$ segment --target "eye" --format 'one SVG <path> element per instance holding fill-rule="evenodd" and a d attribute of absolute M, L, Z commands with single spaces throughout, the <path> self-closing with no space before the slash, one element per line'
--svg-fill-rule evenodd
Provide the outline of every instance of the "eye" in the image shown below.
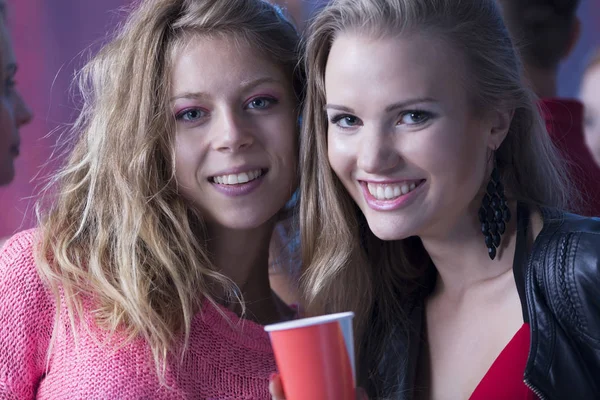
<path fill-rule="evenodd" d="M 187 109 L 182 111 L 176 115 L 176 119 L 178 120 L 182 120 L 186 122 L 193 122 L 198 120 L 204 116 L 205 116 L 206 112 L 200 109 L 194 108 L 190 108 L 192 109 Z"/>
<path fill-rule="evenodd" d="M 355 116 L 347 114 L 343 114 L 335 116 L 330 118 L 330 123 L 334 124 L 340 127 L 345 129 L 352 128 L 356 126 L 360 125 L 361 122 L 359 118 Z"/>
<path fill-rule="evenodd" d="M 269 97 L 259 97 L 252 99 L 247 105 L 248 110 L 249 109 L 266 109 L 277 103 L 277 100 L 273 98 Z"/>
<path fill-rule="evenodd" d="M 412 110 L 404 112 L 400 115 L 400 119 L 398 124 L 415 125 L 423 124 L 431 119 L 433 115 L 430 112 L 417 110 Z"/>

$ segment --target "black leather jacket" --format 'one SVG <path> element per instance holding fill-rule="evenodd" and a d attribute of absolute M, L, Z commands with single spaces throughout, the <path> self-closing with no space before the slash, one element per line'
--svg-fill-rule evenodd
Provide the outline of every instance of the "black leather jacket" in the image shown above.
<path fill-rule="evenodd" d="M 531 332 L 531 344 L 523 381 L 542 399 L 600 399 L 600 219 L 582 217 L 551 210 L 543 209 L 544 225 L 521 269 L 515 271 L 515 278 L 525 316 L 529 321 Z M 422 341 L 423 301 L 421 297 L 411 308 L 409 314 L 410 330 L 400 329 L 390 334 L 394 337 L 384 359 L 380 364 L 377 376 L 372 378 L 370 385 L 378 388 L 376 398 L 395 400 L 412 399 L 418 359 Z"/>

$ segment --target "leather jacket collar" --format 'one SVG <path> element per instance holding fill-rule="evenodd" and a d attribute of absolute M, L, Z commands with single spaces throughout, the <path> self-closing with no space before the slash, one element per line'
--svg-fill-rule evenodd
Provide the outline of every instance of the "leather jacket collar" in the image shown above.
<path fill-rule="evenodd" d="M 531 344 L 523 381 L 542 399 L 600 399 L 600 219 L 583 217 L 554 210 L 542 209 L 544 225 L 521 269 L 515 269 L 515 278 L 525 316 L 529 321 L 531 332 Z M 377 388 L 377 399 L 412 400 L 420 348 L 423 341 L 424 296 L 420 296 L 408 309 L 409 327 L 405 329 L 399 328 L 392 332 L 389 351 L 379 365 L 371 385 Z"/>

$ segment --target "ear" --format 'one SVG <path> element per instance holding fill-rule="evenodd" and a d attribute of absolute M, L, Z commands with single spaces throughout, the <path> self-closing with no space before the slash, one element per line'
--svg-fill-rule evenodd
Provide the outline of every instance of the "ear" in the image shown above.
<path fill-rule="evenodd" d="M 491 117 L 492 117 L 491 122 L 492 121 L 489 138 L 488 145 L 492 150 L 498 149 L 506 137 L 508 133 L 514 114 L 514 109 L 500 109 L 493 111 Z"/>
<path fill-rule="evenodd" d="M 581 33 L 581 23 L 580 18 L 576 16 L 573 22 L 573 26 L 569 35 L 569 41 L 565 50 L 564 54 L 562 55 L 562 59 L 566 59 L 570 55 L 574 49 L 580 37 Z"/>

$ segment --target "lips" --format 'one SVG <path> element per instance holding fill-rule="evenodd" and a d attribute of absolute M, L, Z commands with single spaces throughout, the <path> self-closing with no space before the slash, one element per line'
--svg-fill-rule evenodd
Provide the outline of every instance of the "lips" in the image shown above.
<path fill-rule="evenodd" d="M 209 180 L 213 183 L 223 185 L 233 185 L 244 184 L 252 181 L 261 177 L 266 173 L 266 169 L 255 169 L 239 173 L 224 174 L 216 176 L 210 177 Z"/>

